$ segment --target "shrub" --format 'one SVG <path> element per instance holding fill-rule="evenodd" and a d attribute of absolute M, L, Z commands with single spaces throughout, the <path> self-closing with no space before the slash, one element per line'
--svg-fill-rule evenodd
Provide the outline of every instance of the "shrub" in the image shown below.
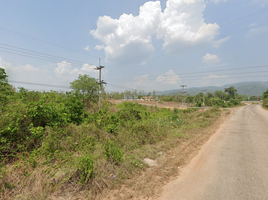
<path fill-rule="evenodd" d="M 263 100 L 263 107 L 264 107 L 268 108 L 268 98 L 267 98 Z"/>
<path fill-rule="evenodd" d="M 92 156 L 84 155 L 79 158 L 77 166 L 80 172 L 80 182 L 83 183 L 87 183 L 89 179 L 89 178 L 94 176 L 94 160 Z"/>
<path fill-rule="evenodd" d="M 105 147 L 105 155 L 107 159 L 111 159 L 117 164 L 123 161 L 123 157 L 124 153 L 123 149 L 122 149 L 118 146 L 115 144 L 115 142 L 108 139 L 107 139 L 106 143 L 104 147 Z"/>

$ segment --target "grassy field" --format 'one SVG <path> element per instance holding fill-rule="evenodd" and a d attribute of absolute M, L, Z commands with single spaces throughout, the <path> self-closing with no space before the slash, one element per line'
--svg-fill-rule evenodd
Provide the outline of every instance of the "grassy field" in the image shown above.
<path fill-rule="evenodd" d="M 204 135 L 204 131 L 213 125 L 220 117 L 222 113 L 228 114 L 229 110 L 222 110 L 215 108 L 207 110 L 189 109 L 185 110 L 158 108 L 154 106 L 148 107 L 135 103 L 126 102 L 116 105 L 107 102 L 100 112 L 88 111 L 86 116 L 79 123 L 57 124 L 42 126 L 33 124 L 29 129 L 32 136 L 27 138 L 27 142 L 23 146 L 18 140 L 13 143 L 8 148 L 15 146 L 21 150 L 10 153 L 2 150 L 0 173 L 0 199 L 57 199 L 74 197 L 78 199 L 96 199 L 105 190 L 113 191 L 124 185 L 130 188 L 137 187 L 132 180 L 138 177 L 143 173 L 151 169 L 143 162 L 143 158 L 157 159 L 172 149 L 177 148 L 178 144 L 184 145 L 191 143 Z M 177 170 L 172 169 L 166 172 L 165 176 L 174 174 Z M 8 129 L 2 121 L 1 128 L 2 132 Z M 29 115 L 24 115 L 25 121 L 20 121 L 20 129 Z M 3 121 L 10 119 L 2 114 Z"/>

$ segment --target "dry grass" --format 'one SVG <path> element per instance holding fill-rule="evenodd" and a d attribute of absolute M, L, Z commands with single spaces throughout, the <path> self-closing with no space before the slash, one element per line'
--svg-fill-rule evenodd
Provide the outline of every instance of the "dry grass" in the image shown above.
<path fill-rule="evenodd" d="M 185 130 L 184 134 L 188 136 L 187 139 L 178 138 L 175 140 L 168 140 L 164 142 L 157 145 L 158 148 L 151 147 L 160 150 L 168 149 L 163 156 L 158 156 L 157 160 L 160 166 L 152 168 L 148 168 L 138 173 L 133 175 L 133 178 L 125 182 L 123 186 L 120 187 L 115 190 L 107 190 L 100 196 L 98 196 L 98 199 L 116 200 L 135 199 L 155 199 L 160 195 L 162 190 L 162 186 L 166 184 L 173 179 L 179 175 L 180 169 L 188 163 L 198 152 L 201 147 L 228 117 L 231 111 L 224 111 L 220 118 L 214 120 L 213 125 L 199 130 L 194 129 L 190 130 Z M 174 148 L 170 149 L 170 146 L 175 146 Z"/>
<path fill-rule="evenodd" d="M 53 200 L 60 199 L 137 199 L 146 199 L 158 196 L 161 191 L 161 186 L 173 179 L 179 172 L 178 168 L 183 166 L 195 155 L 202 144 L 212 135 L 229 113 L 229 111 L 224 111 L 222 116 L 211 118 L 209 122 L 213 124 L 212 126 L 207 124 L 202 128 L 195 126 L 195 121 L 204 110 L 192 114 L 190 125 L 192 121 L 194 126 L 177 129 L 170 131 L 170 136 L 163 141 L 152 145 L 145 145 L 140 148 L 125 154 L 125 161 L 120 165 L 116 166 L 112 163 L 107 162 L 103 159 L 98 159 L 94 166 L 96 170 L 96 178 L 90 179 L 88 184 L 79 184 L 78 175 L 70 169 L 61 169 L 52 177 L 47 173 L 48 167 L 40 165 L 35 168 L 29 167 L 25 169 L 22 160 L 13 163 L 8 165 L 4 168 L 6 172 L 0 180 L 0 199 L 25 199 L 30 200 L 49 199 Z M 142 164 L 138 167 L 134 167 L 128 163 L 133 160 L 141 160 L 146 157 L 156 159 L 159 164 L 158 167 L 150 168 Z M 97 146 L 95 152 L 97 154 L 102 152 L 102 146 Z M 32 174 L 29 176 L 25 175 L 25 172 Z M 115 174 L 115 177 L 111 177 L 110 174 Z M 74 132 L 80 131 L 76 129 Z"/>

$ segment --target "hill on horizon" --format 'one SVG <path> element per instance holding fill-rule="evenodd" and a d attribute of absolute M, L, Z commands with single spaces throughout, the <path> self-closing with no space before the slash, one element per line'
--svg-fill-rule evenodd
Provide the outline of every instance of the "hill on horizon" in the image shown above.
<path fill-rule="evenodd" d="M 192 95 L 196 95 L 202 91 L 200 90 L 208 90 L 205 92 L 209 92 L 213 93 L 216 91 L 224 91 L 224 89 L 230 87 L 230 86 L 234 86 L 237 90 L 238 94 L 240 94 L 250 96 L 262 96 L 264 91 L 265 92 L 268 88 L 268 82 L 254 81 L 252 82 L 242 82 L 220 86 L 215 86 L 199 87 L 185 88 L 186 95 L 188 94 Z M 164 95 L 162 94 L 169 95 L 176 95 L 180 94 L 181 90 L 182 89 L 172 89 L 174 90 L 157 91 L 156 93 L 159 95 Z"/>

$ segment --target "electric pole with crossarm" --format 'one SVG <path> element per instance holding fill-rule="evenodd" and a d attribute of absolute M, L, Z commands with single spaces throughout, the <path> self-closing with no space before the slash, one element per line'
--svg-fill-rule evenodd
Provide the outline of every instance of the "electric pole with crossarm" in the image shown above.
<path fill-rule="evenodd" d="M 184 96 L 185 90 L 184 92 L 184 87 L 188 87 L 186 85 L 182 85 L 179 87 L 182 87 L 182 92 L 180 92 L 182 95 L 182 110 L 183 108 L 184 104 L 183 106 L 184 102 Z"/>
<path fill-rule="evenodd" d="M 101 79 L 101 69 L 105 67 L 103 66 L 101 66 L 100 63 L 100 57 L 99 59 L 99 67 L 96 67 L 95 70 L 99 70 L 99 82 L 95 82 L 99 85 L 99 111 L 101 108 L 101 86 L 102 84 L 106 84 L 107 83 L 102 80 Z"/>
<path fill-rule="evenodd" d="M 205 108 L 205 97 L 204 99 L 205 95 L 204 97 L 204 92 L 208 90 L 201 90 L 203 94 L 203 105 Z"/>

